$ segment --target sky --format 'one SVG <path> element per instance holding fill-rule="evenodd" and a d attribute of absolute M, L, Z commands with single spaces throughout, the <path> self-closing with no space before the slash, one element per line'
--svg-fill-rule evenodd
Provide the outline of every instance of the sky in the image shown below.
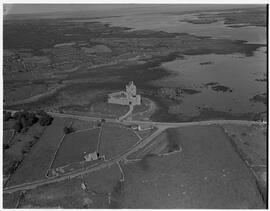
<path fill-rule="evenodd" d="M 67 12 L 71 11 L 75 12 L 84 11 L 91 11 L 95 12 L 102 11 L 118 11 L 116 10 L 122 11 L 127 9 L 130 10 L 136 10 L 142 9 L 142 7 L 146 8 L 153 7 L 163 9 L 165 5 L 142 5 L 136 4 L 138 5 L 132 4 L 4 4 L 4 14 L 21 14 L 46 13 L 63 12 Z M 178 5 L 177 7 L 179 11 L 196 9 L 200 8 L 204 9 L 213 8 L 221 9 L 230 8 L 243 7 L 243 5 L 208 5 Z M 171 9 L 175 9 L 175 5 L 165 6 Z M 249 5 L 245 5 L 245 7 L 247 6 Z"/>
<path fill-rule="evenodd" d="M 125 5 L 121 4 L 104 4 L 100 5 L 94 4 L 4 4 L 4 9 L 5 13 L 12 14 L 26 14 L 37 13 L 58 12 L 79 11 L 90 11 L 103 10 L 122 9 L 131 7 L 132 6 L 127 4 Z M 132 7 L 141 7 L 138 5 L 134 5 Z"/>

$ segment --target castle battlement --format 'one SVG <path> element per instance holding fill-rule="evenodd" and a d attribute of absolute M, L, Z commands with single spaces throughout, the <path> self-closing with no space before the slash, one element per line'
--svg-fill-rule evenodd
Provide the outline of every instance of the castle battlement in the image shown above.
<path fill-rule="evenodd" d="M 108 97 L 108 103 L 118 104 L 125 105 L 140 105 L 141 103 L 141 96 L 136 94 L 136 87 L 132 80 L 131 83 L 130 81 L 126 86 L 126 91 L 122 91 L 109 94 Z"/>

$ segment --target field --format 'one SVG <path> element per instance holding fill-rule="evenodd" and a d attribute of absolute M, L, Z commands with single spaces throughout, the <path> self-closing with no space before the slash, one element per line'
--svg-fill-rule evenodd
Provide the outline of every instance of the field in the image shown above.
<path fill-rule="evenodd" d="M 104 207 L 106 204 L 106 196 L 101 195 L 93 195 L 90 193 L 88 193 L 81 189 L 81 180 L 76 178 L 76 179 L 66 181 L 48 185 L 39 187 L 33 190 L 27 192 L 24 199 L 21 204 L 20 208 L 92 208 L 97 206 Z"/>
<path fill-rule="evenodd" d="M 142 97 L 142 103 L 141 105 L 137 105 L 135 106 L 131 116 L 133 120 L 149 120 L 149 119 L 154 112 L 155 112 L 156 108 L 156 104 L 148 98 Z"/>
<path fill-rule="evenodd" d="M 135 152 L 128 156 L 128 159 L 141 159 L 145 156 L 149 154 L 155 154 L 155 155 L 164 153 L 165 152 L 166 152 L 167 143 L 168 143 L 167 133 L 165 132 L 163 132 L 144 147 Z"/>
<path fill-rule="evenodd" d="M 264 208 L 265 206 L 256 185 L 256 182 L 251 172 L 245 165 L 239 156 L 234 150 L 222 129 L 216 126 L 193 126 L 189 127 L 175 129 L 175 134 L 181 141 L 182 150 L 181 152 L 159 157 L 152 155 L 145 156 L 142 161 L 126 164 L 122 166 L 125 176 L 125 181 L 119 202 L 121 208 L 164 208 L 162 209 L 174 208 Z"/>
<path fill-rule="evenodd" d="M 10 129 L 10 127 L 14 122 L 13 118 L 12 119 L 8 121 L 4 121 L 6 128 L 3 132 L 3 173 L 6 180 L 10 174 L 11 176 L 17 168 L 25 157 L 27 156 L 29 152 L 32 148 L 39 140 L 43 133 L 44 129 L 39 123 L 37 123 L 31 126 L 26 132 L 22 133 L 14 133 L 14 131 Z"/>
<path fill-rule="evenodd" d="M 181 138 L 175 134 L 175 130 L 173 129 L 167 129 L 155 138 L 149 143 L 144 147 L 135 152 L 128 156 L 128 159 L 141 159 L 148 155 L 158 155 L 176 151 L 178 151 L 182 148 L 181 143 Z"/>
<path fill-rule="evenodd" d="M 267 139 L 266 135 L 267 133 L 267 129 L 266 125 L 262 126 L 255 126 L 257 125 L 250 126 L 246 126 L 230 124 L 224 124 L 222 126 L 226 132 L 233 142 L 237 151 L 240 155 L 247 163 L 250 167 L 256 176 L 257 181 L 261 190 L 263 196 L 266 201 L 267 199 L 267 181 L 266 176 L 267 168 Z"/>
<path fill-rule="evenodd" d="M 158 129 L 154 127 L 153 129 L 149 130 L 136 131 L 137 134 L 143 139 L 149 136 L 157 130 Z"/>
<path fill-rule="evenodd" d="M 66 165 L 70 163 L 84 161 L 84 155 L 88 154 L 88 153 L 96 151 L 100 129 L 96 128 L 98 129 L 93 129 L 76 133 L 67 134 L 64 139 L 53 164 L 53 168 L 54 168 Z"/>
<path fill-rule="evenodd" d="M 73 122 L 72 127 L 75 131 L 87 129 L 93 128 L 97 126 L 97 123 L 92 121 L 85 121 L 81 120 L 77 120 Z"/>
<path fill-rule="evenodd" d="M 6 152 L 5 153 L 13 156 L 14 158 L 19 157 L 23 157 L 23 154 L 27 151 L 30 144 L 34 139 L 32 136 L 25 134 L 16 134 L 15 136 L 10 143 L 10 147 L 4 151 Z"/>
<path fill-rule="evenodd" d="M 114 187 L 121 178 L 121 173 L 117 164 L 115 164 L 109 167 L 105 168 L 104 168 L 100 170 L 92 172 L 86 175 L 84 175 L 84 181 L 89 191 L 91 191 L 102 194 L 106 194 L 112 192 L 113 192 Z"/>
<path fill-rule="evenodd" d="M 110 123 L 106 123 L 103 127 L 100 145 L 100 153 L 101 155 L 105 155 L 105 157 L 107 160 L 123 152 L 128 149 L 138 141 L 139 141 L 139 139 L 133 132 L 133 131 L 123 127 L 119 125 L 119 126 L 108 124 Z"/>
<path fill-rule="evenodd" d="M 51 125 L 47 127 L 37 143 L 36 143 L 15 172 L 8 183 L 8 185 L 14 185 L 18 184 L 37 180 L 45 178 L 45 175 L 48 168 L 51 160 L 60 140 L 63 135 L 63 127 L 69 125 L 71 121 L 70 119 L 58 118 L 54 118 L 54 119 Z"/>
<path fill-rule="evenodd" d="M 259 187 L 261 181 L 257 182 L 251 171 L 244 163 L 238 151 L 220 126 L 190 126 L 173 129 L 169 129 L 159 135 L 156 139 L 135 154 L 135 158 L 141 158 L 140 161 L 124 163 L 120 163 L 124 173 L 122 176 L 119 166 L 116 164 L 71 180 L 43 186 L 27 191 L 20 204 L 20 208 L 146 208 L 161 208 L 165 209 L 172 208 L 242 208 L 264 208 L 265 206 Z M 122 147 L 115 149 L 115 145 L 119 147 L 127 137 L 137 137 L 130 131 L 121 127 L 117 124 L 105 123 L 103 127 L 103 135 L 100 150 L 107 149 L 106 158 L 111 157 L 125 150 Z M 236 128 L 232 125 L 222 125 L 237 136 L 249 137 L 256 137 L 264 133 L 265 127 L 258 132 L 254 125 L 252 129 L 244 127 Z M 19 194 L 4 194 L 4 207 L 14 207 Z M 166 153 L 176 149 L 176 144 L 182 151 L 160 156 L 156 155 Z M 254 167 L 255 172 L 261 172 L 260 177 L 265 180 L 266 173 Z M 88 190 L 83 190 L 81 186 L 82 181 Z M 108 137 L 119 137 L 116 142 Z M 104 143 L 104 139 L 110 141 Z M 99 129 L 95 129 L 86 132 L 94 131 Z M 249 142 L 254 144 L 250 138 Z M 59 119 L 63 121 L 68 119 Z"/>
<path fill-rule="evenodd" d="M 105 117 L 118 118 L 128 112 L 129 108 L 128 106 L 115 104 L 110 104 L 106 102 L 98 102 L 100 103 L 96 103 L 91 106 L 91 111 L 96 114 L 102 116 L 100 117 Z"/>
<path fill-rule="evenodd" d="M 30 85 L 21 86 L 17 88 L 13 88 L 9 90 L 5 90 L 5 93 L 9 93 L 8 94 L 4 96 L 4 102 L 8 104 L 28 98 L 42 93 L 47 91 L 48 87 L 46 84 L 28 84 Z"/>
<path fill-rule="evenodd" d="M 113 200 L 115 196 L 117 185 L 121 178 L 121 174 L 118 166 L 115 164 L 110 167 L 104 168 L 100 170 L 90 173 L 82 178 L 74 178 L 74 179 L 48 185 L 41 186 L 33 190 L 27 191 L 25 195 L 20 204 L 19 208 L 109 208 L 114 205 Z M 13 194 L 5 194 L 3 198 L 5 208 L 14 207 L 17 201 L 18 197 L 18 192 Z M 81 187 L 82 182 L 86 185 L 88 191 L 84 191 Z M 108 198 L 109 194 L 112 196 L 111 203 L 108 202 Z"/>
<path fill-rule="evenodd" d="M 9 143 L 10 139 L 11 140 L 13 133 L 11 130 L 4 130 L 3 133 L 3 144 L 5 144 Z"/>
<path fill-rule="evenodd" d="M 222 126 L 233 139 L 237 147 L 241 150 L 242 154 L 246 160 L 248 160 L 250 164 L 255 165 L 266 165 L 267 161 L 266 153 L 267 147 L 267 140 L 266 135 L 267 131 L 266 125 L 264 126 L 245 126 L 230 124 L 224 124 Z"/>
<path fill-rule="evenodd" d="M 12 208 L 16 208 L 17 202 L 19 198 L 21 193 L 19 192 L 14 192 L 16 193 L 8 194 L 3 194 L 3 208 L 9 209 Z"/>
<path fill-rule="evenodd" d="M 3 131 L 10 130 L 11 130 L 15 122 L 15 120 L 13 119 L 8 120 L 10 121 L 3 121 Z"/>

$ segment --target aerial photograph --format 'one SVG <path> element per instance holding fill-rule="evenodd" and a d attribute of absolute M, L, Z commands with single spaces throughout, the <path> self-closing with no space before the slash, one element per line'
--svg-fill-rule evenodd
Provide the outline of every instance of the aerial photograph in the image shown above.
<path fill-rule="evenodd" d="M 193 209 L 268 209 L 268 5 L 264 4 L 115 4 L 83 4 L 73 3 L 51 4 L 3 3 L 3 29 L 2 67 L 3 87 L 3 138 L 2 163 L 3 169 L 2 208 L 41 209 Z"/>

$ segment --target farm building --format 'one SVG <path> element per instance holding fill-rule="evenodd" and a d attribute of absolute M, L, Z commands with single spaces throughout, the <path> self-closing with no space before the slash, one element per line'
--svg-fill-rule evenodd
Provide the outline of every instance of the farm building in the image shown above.
<path fill-rule="evenodd" d="M 108 103 L 126 105 L 140 105 L 141 103 L 141 96 L 136 94 L 136 87 L 132 80 L 131 82 L 128 83 L 128 85 L 126 85 L 126 91 L 122 91 L 109 94 L 108 97 Z"/>
<path fill-rule="evenodd" d="M 153 128 L 152 124 L 151 126 L 145 125 L 131 125 L 131 129 L 141 131 L 150 130 L 154 129 Z"/>
<path fill-rule="evenodd" d="M 92 153 L 90 153 L 84 156 L 85 161 L 90 161 L 97 160 L 98 159 L 98 155 L 96 151 Z"/>

